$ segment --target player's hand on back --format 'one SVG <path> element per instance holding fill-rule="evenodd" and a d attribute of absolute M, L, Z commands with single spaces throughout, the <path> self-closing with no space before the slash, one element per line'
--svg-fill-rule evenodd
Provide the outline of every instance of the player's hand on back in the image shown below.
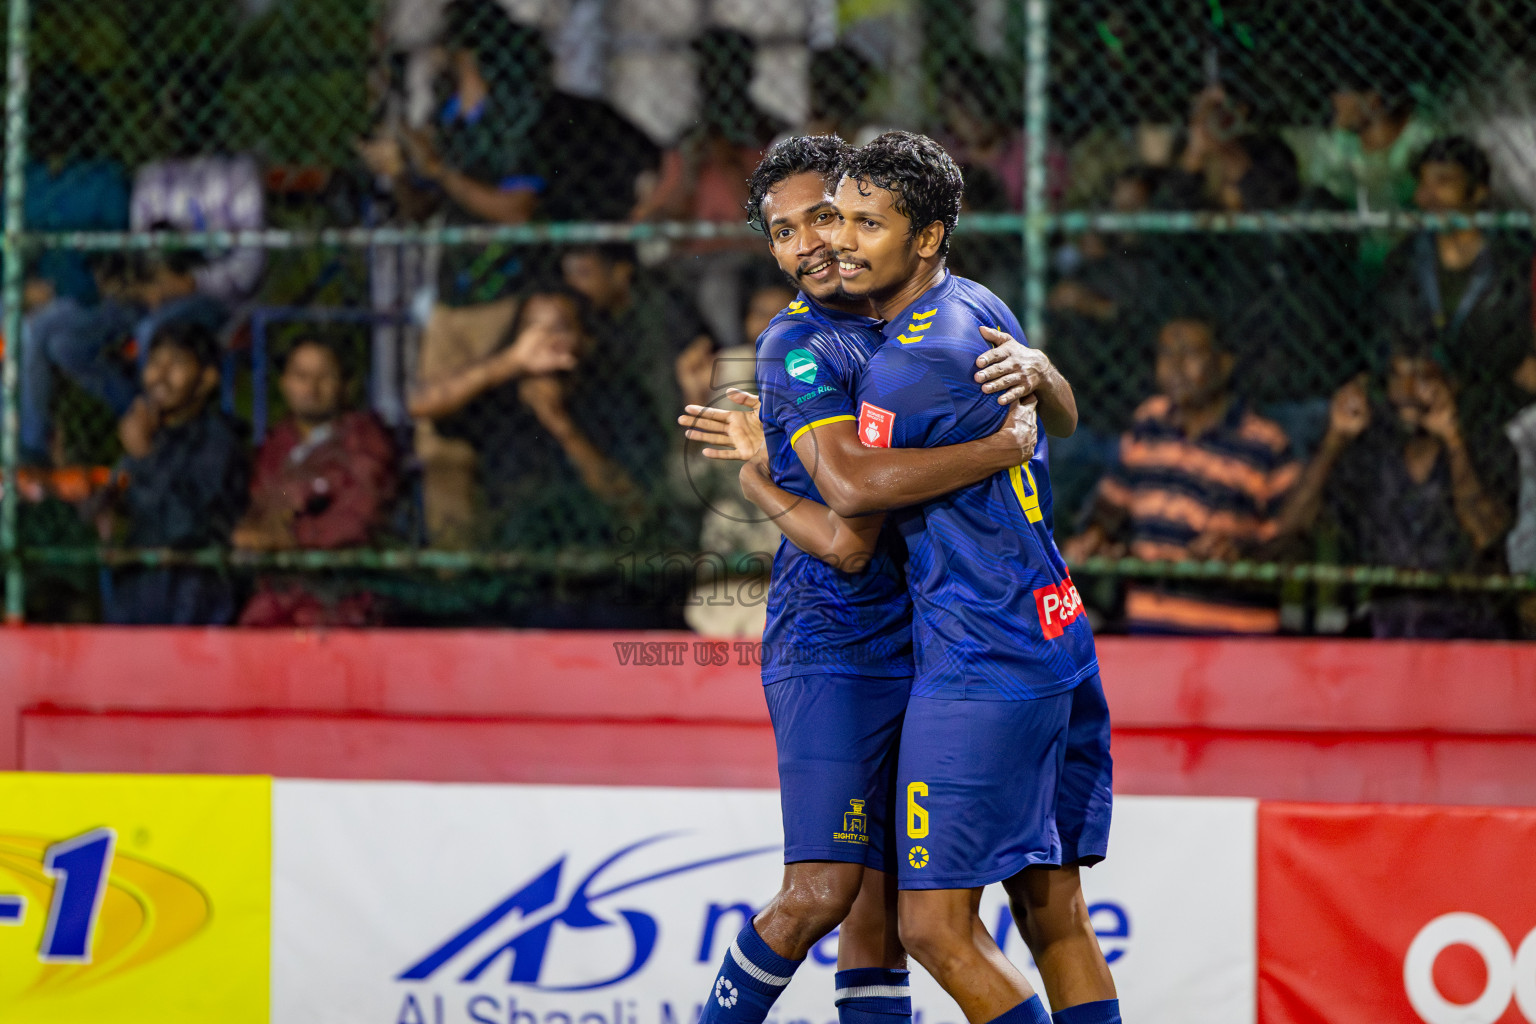
<path fill-rule="evenodd" d="M 677 420 L 685 428 L 685 436 L 690 440 L 704 442 L 703 454 L 709 458 L 750 463 L 762 470 L 767 469 L 767 455 L 764 436 L 759 416 L 760 402 L 757 396 L 734 388 L 728 390 L 727 396 L 731 401 L 745 408 L 730 410 L 692 404 L 685 406 L 685 414 Z"/>
<path fill-rule="evenodd" d="M 1005 332 L 987 327 L 980 327 L 981 335 L 992 347 L 977 357 L 976 364 L 979 370 L 973 377 L 985 393 L 997 395 L 999 405 L 1014 402 L 1035 392 L 1046 380 L 1052 365 L 1045 353 L 1025 346 Z"/>
<path fill-rule="evenodd" d="M 1033 395 L 1027 395 L 1011 407 L 999 432 L 1010 438 L 1017 449 L 1017 461 L 1021 464 L 1031 459 L 1038 443 L 1039 427 L 1036 406 L 1037 400 Z"/>

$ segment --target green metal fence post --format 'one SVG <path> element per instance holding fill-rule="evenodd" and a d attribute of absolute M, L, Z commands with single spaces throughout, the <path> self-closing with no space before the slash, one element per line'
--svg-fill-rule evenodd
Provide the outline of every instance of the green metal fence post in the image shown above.
<path fill-rule="evenodd" d="M 24 581 L 19 556 L 17 466 L 19 459 L 19 366 L 21 345 L 23 282 L 22 241 L 26 128 L 28 0 L 9 0 L 5 151 L 5 203 L 3 236 L 0 240 L 0 252 L 3 256 L 4 358 L 0 370 L 0 488 L 0 557 L 5 573 L 4 615 L 7 623 L 19 623 L 23 617 Z"/>
<path fill-rule="evenodd" d="M 1044 343 L 1043 318 L 1045 298 L 1047 246 L 1046 165 L 1048 118 L 1048 0 L 1026 0 L 1025 51 L 1025 122 L 1026 152 L 1023 238 L 1025 254 L 1024 325 L 1027 336 L 1034 345 Z"/>

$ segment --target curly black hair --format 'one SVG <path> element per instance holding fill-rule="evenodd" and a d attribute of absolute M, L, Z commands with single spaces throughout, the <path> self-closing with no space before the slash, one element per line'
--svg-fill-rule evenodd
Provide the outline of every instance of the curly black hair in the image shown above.
<path fill-rule="evenodd" d="M 938 256 L 947 257 L 950 240 L 958 222 L 964 190 L 963 176 L 957 164 L 939 144 L 926 136 L 903 131 L 891 131 L 881 135 L 850 155 L 843 165 L 843 176 L 857 182 L 886 190 L 892 194 L 896 211 L 909 218 L 909 238 L 915 237 L 918 230 L 939 221 L 945 229 Z"/>
<path fill-rule="evenodd" d="M 852 146 L 836 135 L 790 137 L 783 140 L 771 148 L 749 178 L 749 196 L 746 209 L 748 223 L 769 236 L 768 226 L 762 217 L 761 206 L 769 191 L 791 177 L 803 173 L 817 173 L 833 186 L 842 172 L 843 163 L 854 150 Z"/>

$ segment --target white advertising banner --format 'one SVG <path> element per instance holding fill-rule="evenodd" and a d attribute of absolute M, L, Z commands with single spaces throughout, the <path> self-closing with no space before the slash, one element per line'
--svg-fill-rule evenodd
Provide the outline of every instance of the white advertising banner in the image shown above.
<path fill-rule="evenodd" d="M 276 781 L 273 802 L 272 1020 L 284 1024 L 693 1024 L 731 938 L 777 889 L 781 871 L 779 805 L 776 791 Z M 1083 875 L 1094 922 L 1116 977 L 1126 1018 L 1141 1024 L 1251 1024 L 1254 1018 L 1255 801 L 1224 799 L 1124 798 L 1117 800 L 1109 860 Z M 769 1024 L 833 1024 L 834 935 L 815 949 L 775 1008 Z M 965 1024 L 953 1002 L 914 965 L 914 1024 Z M 1028 970 L 1029 954 L 1009 922 L 1001 889 L 993 886 L 983 904 L 984 920 L 1004 937 L 1005 952 Z"/>

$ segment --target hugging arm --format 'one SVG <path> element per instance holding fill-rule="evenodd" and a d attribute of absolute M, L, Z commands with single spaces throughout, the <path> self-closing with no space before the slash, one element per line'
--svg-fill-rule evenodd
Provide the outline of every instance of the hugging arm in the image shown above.
<path fill-rule="evenodd" d="M 743 462 L 739 477 L 744 496 L 763 511 L 798 548 L 845 572 L 860 572 L 867 566 L 876 546 L 884 515 L 844 518 L 819 502 L 789 492 L 772 481 L 758 411 L 760 404 L 758 397 L 732 389 L 729 398 L 749 411 L 716 409 L 691 404 L 679 420 L 690 439 L 714 446 L 704 448 L 705 457 Z"/>

